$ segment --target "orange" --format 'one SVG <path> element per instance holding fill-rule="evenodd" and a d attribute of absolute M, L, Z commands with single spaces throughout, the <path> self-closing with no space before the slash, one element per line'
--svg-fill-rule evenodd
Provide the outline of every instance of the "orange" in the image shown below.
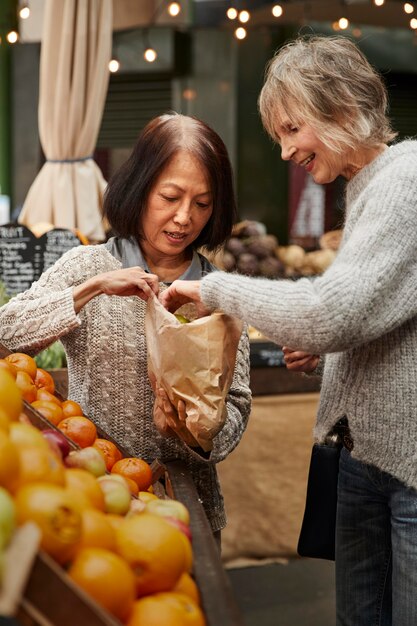
<path fill-rule="evenodd" d="M 25 484 L 41 482 L 55 484 L 62 486 L 65 484 L 65 469 L 61 462 L 51 449 L 44 449 L 38 446 L 31 446 L 23 445 L 18 448 L 20 470 L 19 481 L 19 488 Z"/>
<path fill-rule="evenodd" d="M 129 563 L 135 573 L 137 595 L 142 596 L 147 594 L 171 589 L 185 570 L 187 565 L 186 554 L 180 531 L 159 516 L 143 512 L 143 513 L 124 518 L 119 528 L 116 529 L 117 552 Z"/>
<path fill-rule="evenodd" d="M 6 371 L 12 375 L 14 379 L 16 379 L 17 369 L 14 364 L 9 361 L 7 361 L 4 359 L 0 359 L 0 369 Z"/>
<path fill-rule="evenodd" d="M 65 473 L 65 482 L 66 486 L 85 496 L 91 506 L 100 511 L 104 511 L 104 496 L 96 477 L 87 470 L 80 468 L 66 468 Z"/>
<path fill-rule="evenodd" d="M 10 491 L 14 491 L 17 486 L 20 472 L 18 448 L 9 438 L 6 433 L 0 430 L 0 486 L 4 487 Z"/>
<path fill-rule="evenodd" d="M 22 370 L 18 370 L 16 377 L 16 386 L 20 389 L 22 397 L 26 402 L 31 403 L 37 399 L 37 388 L 35 385 L 33 380 L 28 373 Z"/>
<path fill-rule="evenodd" d="M 116 547 L 115 531 L 111 523 L 107 518 L 107 515 L 101 511 L 90 508 L 81 511 L 82 523 L 82 531 L 81 540 L 79 544 L 78 550 L 88 547 L 102 548 L 114 551 Z"/>
<path fill-rule="evenodd" d="M 29 521 L 35 522 L 41 530 L 41 547 L 61 564 L 65 564 L 73 558 L 76 552 L 77 545 L 81 538 L 82 528 L 82 521 L 81 516 L 77 508 L 75 498 L 60 486 L 44 483 L 34 483 L 25 485 L 17 491 L 15 498 L 17 521 L 19 525 Z"/>
<path fill-rule="evenodd" d="M 92 445 L 97 437 L 97 429 L 93 422 L 84 416 L 73 416 L 71 417 L 65 418 L 58 424 L 58 428 L 74 442 L 78 444 L 82 448 L 87 447 Z"/>
<path fill-rule="evenodd" d="M 103 456 L 106 464 L 107 471 L 111 471 L 112 468 L 116 461 L 120 460 L 122 457 L 121 453 L 117 447 L 114 443 L 108 440 L 101 438 L 97 438 L 92 446 L 99 450 Z"/>
<path fill-rule="evenodd" d="M 37 366 L 36 361 L 30 356 L 26 354 L 17 352 L 9 355 L 5 357 L 5 360 L 13 364 L 17 369 L 17 370 L 26 372 L 30 376 L 33 381 L 36 376 Z"/>
<path fill-rule="evenodd" d="M 158 496 L 148 491 L 139 491 L 138 496 L 140 500 L 146 503 L 152 500 L 158 500 Z"/>
<path fill-rule="evenodd" d="M 200 594 L 198 587 L 195 581 L 188 572 L 183 573 L 178 581 L 171 591 L 188 595 L 196 604 L 201 605 L 201 601 Z"/>
<path fill-rule="evenodd" d="M 125 621 L 131 612 L 135 597 L 135 590 L 134 575 L 126 562 L 119 556 L 106 549 L 98 548 L 83 548 L 78 554 L 69 568 L 68 574 L 81 588 L 118 619 Z"/>
<path fill-rule="evenodd" d="M 36 375 L 34 380 L 35 384 L 38 389 L 42 388 L 47 390 L 53 395 L 55 391 L 55 385 L 54 380 L 50 373 L 41 368 L 37 368 Z"/>
<path fill-rule="evenodd" d="M 31 403 L 31 406 L 39 412 L 44 417 L 50 422 L 56 426 L 62 421 L 63 417 L 62 408 L 55 403 L 45 400 L 36 400 Z"/>
<path fill-rule="evenodd" d="M 139 599 L 134 603 L 132 612 L 125 626 L 206 626 L 206 622 L 203 613 L 197 604 L 190 598 L 184 594 L 172 592 L 167 592 L 163 593 L 158 593 Z"/>
<path fill-rule="evenodd" d="M 50 448 L 48 442 L 43 436 L 40 430 L 31 424 L 19 422 L 14 422 L 10 425 L 9 438 L 19 447 L 25 446 L 38 447 L 42 448 L 44 450 L 49 450 Z"/>
<path fill-rule="evenodd" d="M 116 531 L 116 529 L 120 527 L 120 526 L 123 522 L 123 517 L 117 514 L 106 513 L 106 516 L 107 520 L 111 525 L 114 531 Z"/>
<path fill-rule="evenodd" d="M 152 470 L 148 463 L 142 459 L 134 457 L 126 457 L 116 462 L 111 469 L 111 473 L 116 473 L 135 481 L 140 491 L 146 491 L 152 482 Z"/>
<path fill-rule="evenodd" d="M 37 391 L 36 400 L 41 401 L 45 401 L 54 403 L 60 407 L 61 409 L 61 404 L 62 404 L 59 398 L 49 391 L 48 389 L 44 388 L 37 388 Z"/>
<path fill-rule="evenodd" d="M 10 429 L 10 425 L 11 421 L 6 412 L 3 408 L 0 407 L 0 429 L 6 433 L 8 433 Z"/>
<path fill-rule="evenodd" d="M 79 416 L 83 416 L 84 414 L 82 408 L 77 402 L 70 400 L 64 400 L 61 405 L 62 407 L 64 418 L 66 417 Z"/>
<path fill-rule="evenodd" d="M 131 494 L 135 496 L 138 496 L 139 490 L 139 488 L 136 482 L 133 480 L 129 478 L 125 477 L 123 477 L 127 484 Z M 114 476 L 117 476 L 117 474 L 114 474 Z"/>
<path fill-rule="evenodd" d="M 0 373 L 0 406 L 7 414 L 10 420 L 14 421 L 18 419 L 22 409 L 22 394 L 11 374 L 1 368 Z"/>

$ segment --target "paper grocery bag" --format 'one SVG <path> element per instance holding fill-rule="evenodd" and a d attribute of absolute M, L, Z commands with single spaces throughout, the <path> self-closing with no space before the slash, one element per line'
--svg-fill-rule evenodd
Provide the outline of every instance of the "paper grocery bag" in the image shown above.
<path fill-rule="evenodd" d="M 233 376 L 238 345 L 243 328 L 243 322 L 219 311 L 185 324 L 179 322 L 175 316 L 164 308 L 155 296 L 148 299 L 145 321 L 145 327 L 148 355 L 148 371 L 151 378 L 155 378 L 157 386 L 164 389 L 174 407 L 178 407 L 178 400 L 184 400 L 187 415 L 186 427 L 205 451 L 211 450 L 213 437 L 222 429 L 226 418 L 225 401 Z"/>

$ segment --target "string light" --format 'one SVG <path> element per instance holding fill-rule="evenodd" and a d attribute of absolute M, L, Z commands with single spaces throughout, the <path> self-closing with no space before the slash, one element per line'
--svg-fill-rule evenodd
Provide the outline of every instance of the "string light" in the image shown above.
<path fill-rule="evenodd" d="M 6 36 L 7 41 L 11 44 L 13 44 L 17 42 L 19 38 L 19 36 L 17 32 L 13 30 L 9 32 L 8 32 Z"/>
<path fill-rule="evenodd" d="M 143 55 L 145 60 L 150 63 L 153 63 L 157 58 L 157 53 L 155 49 L 151 47 L 147 47 L 149 48 L 146 48 Z"/>
<path fill-rule="evenodd" d="M 416 30 L 417 28 L 417 18 L 412 18 L 410 21 L 410 27 L 414 30 Z"/>
<path fill-rule="evenodd" d="M 176 17 L 181 11 L 181 6 L 179 2 L 170 2 L 169 6 L 168 7 L 168 12 L 172 17 Z"/>
<path fill-rule="evenodd" d="M 226 13 L 228 19 L 233 20 L 237 18 L 238 14 L 238 13 L 237 9 L 233 7 L 229 7 Z"/>
<path fill-rule="evenodd" d="M 349 20 L 345 17 L 341 17 L 338 21 L 338 25 L 341 30 L 344 30 L 348 28 L 349 26 Z"/>
<path fill-rule="evenodd" d="M 405 13 L 408 14 L 412 14 L 414 11 L 414 6 L 411 4 L 407 2 L 406 2 L 403 7 Z"/>
<path fill-rule="evenodd" d="M 250 17 L 250 15 L 249 11 L 245 10 L 241 10 L 239 14 L 239 21 L 242 23 L 246 23 L 249 21 Z"/>
<path fill-rule="evenodd" d="M 238 27 L 235 31 L 235 37 L 240 40 L 242 40 L 247 36 L 247 32 L 245 28 L 243 27 Z"/>
<path fill-rule="evenodd" d="M 277 18 L 282 16 L 283 14 L 283 9 L 281 5 L 279 4 L 275 5 L 274 5 L 271 10 L 273 16 Z"/>
<path fill-rule="evenodd" d="M 108 66 L 111 73 L 115 73 L 119 70 L 120 66 L 120 65 L 119 61 L 115 58 L 112 58 L 110 61 Z"/>
<path fill-rule="evenodd" d="M 385 2 L 385 0 L 374 0 L 374 4 L 379 7 L 383 5 Z"/>
<path fill-rule="evenodd" d="M 22 3 L 19 9 L 19 17 L 22 19 L 28 19 L 30 15 L 30 10 L 28 2 L 22 2 Z"/>

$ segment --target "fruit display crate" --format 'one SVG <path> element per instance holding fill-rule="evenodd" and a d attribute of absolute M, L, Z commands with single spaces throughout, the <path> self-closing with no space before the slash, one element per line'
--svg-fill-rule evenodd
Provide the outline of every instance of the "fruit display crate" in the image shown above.
<path fill-rule="evenodd" d="M 156 486 L 169 497 L 179 500 L 186 506 L 190 514 L 190 526 L 192 534 L 193 558 L 193 574 L 200 591 L 202 607 L 208 626 L 244 626 L 243 618 L 235 599 L 229 579 L 222 565 L 220 553 L 191 477 L 182 461 L 160 462 L 156 459 L 151 465 Z M 21 597 L 17 602 L 15 617 L 21 626 L 103 626 L 122 626 L 120 622 L 101 607 L 70 579 L 65 570 L 43 551 L 39 551 L 36 555 Z M 25 401 L 23 411 L 32 424 L 41 430 L 57 428 Z M 11 352 L 0 344 L 0 358 L 7 356 Z M 115 441 L 124 457 L 132 456 L 129 451 L 121 447 Z M 106 433 L 98 428 L 98 436 L 114 441 Z M 72 449 L 77 449 L 78 445 L 68 440 Z M 58 391 L 57 397 L 65 399 Z"/>

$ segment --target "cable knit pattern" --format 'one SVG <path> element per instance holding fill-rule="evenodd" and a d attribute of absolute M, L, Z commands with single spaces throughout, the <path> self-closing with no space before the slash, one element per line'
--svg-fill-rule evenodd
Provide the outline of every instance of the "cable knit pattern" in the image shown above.
<path fill-rule="evenodd" d="M 280 345 L 286 345 L 318 354 L 326 354 L 320 402 L 315 434 L 317 440 L 321 442 L 334 423 L 345 414 L 348 418 L 354 441 L 353 457 L 372 464 L 398 478 L 408 485 L 417 488 L 417 255 L 416 235 L 417 215 L 417 141 L 408 140 L 392 146 L 359 172 L 346 186 L 346 220 L 342 245 L 335 261 L 321 277 L 310 279 L 271 281 L 215 272 L 202 280 L 202 297 L 205 304 L 244 319 Z"/>
<path fill-rule="evenodd" d="M 0 309 L 1 342 L 11 350 L 35 354 L 60 338 L 68 356 L 69 398 L 79 402 L 85 414 L 134 455 L 141 456 L 151 463 L 156 458 L 166 461 L 178 458 L 185 461 L 195 482 L 198 493 L 214 531 L 225 526 L 226 520 L 223 501 L 215 467 L 216 463 L 224 459 L 239 442 L 246 427 L 251 405 L 251 394 L 249 386 L 249 344 L 247 333 L 243 334 L 239 345 L 234 377 L 227 399 L 228 416 L 225 426 L 214 440 L 210 459 L 206 460 L 179 440 L 162 438 L 154 427 L 152 415 L 154 396 L 148 381 L 144 319 L 146 303 L 138 297 L 99 296 L 94 298 L 75 315 L 72 292 L 73 287 L 100 273 L 122 268 L 121 263 L 112 256 L 103 245 L 80 246 L 69 251 L 26 292 L 17 296 Z"/>

